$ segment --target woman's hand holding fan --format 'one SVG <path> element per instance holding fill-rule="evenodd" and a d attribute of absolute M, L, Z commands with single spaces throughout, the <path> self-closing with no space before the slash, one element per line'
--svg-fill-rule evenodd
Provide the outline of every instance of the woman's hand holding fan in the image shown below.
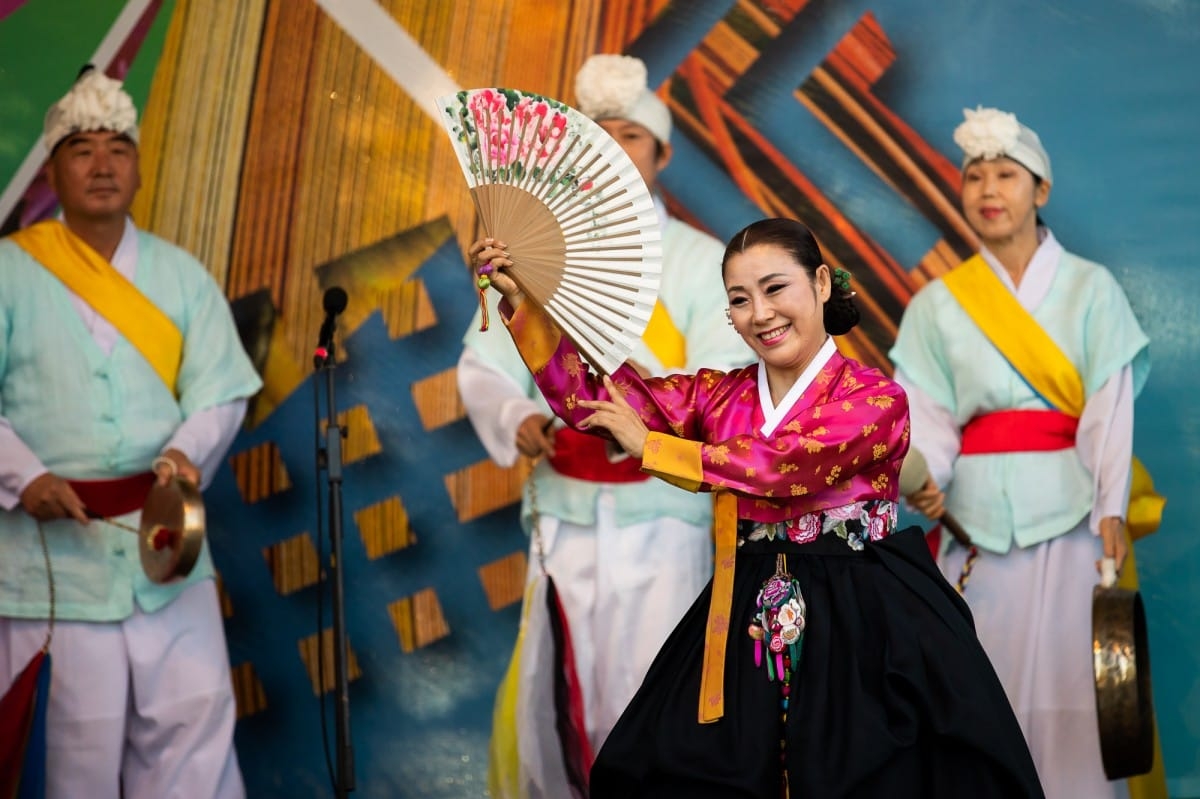
<path fill-rule="evenodd" d="M 519 307 L 523 299 L 523 292 L 510 275 L 503 271 L 513 266 L 513 262 L 508 255 L 505 243 L 486 238 L 473 242 L 468 251 L 468 255 L 476 267 L 480 288 L 485 290 L 489 287 L 495 288 L 500 294 L 508 299 L 514 310 Z"/>

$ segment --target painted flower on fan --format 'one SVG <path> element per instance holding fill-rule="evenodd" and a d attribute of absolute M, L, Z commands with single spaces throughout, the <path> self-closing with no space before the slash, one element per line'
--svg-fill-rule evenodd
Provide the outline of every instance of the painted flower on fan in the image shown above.
<path fill-rule="evenodd" d="M 1010 152 L 1017 143 L 1020 132 L 1020 125 L 1015 115 L 992 108 L 979 107 L 975 110 L 964 109 L 965 120 L 954 130 L 953 139 L 969 159 L 992 159 Z"/>

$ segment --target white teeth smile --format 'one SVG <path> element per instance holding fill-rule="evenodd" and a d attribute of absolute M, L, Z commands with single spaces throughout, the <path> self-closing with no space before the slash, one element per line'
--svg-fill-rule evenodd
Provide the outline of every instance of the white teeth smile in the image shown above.
<path fill-rule="evenodd" d="M 758 336 L 763 343 L 769 344 L 780 339 L 786 333 L 790 326 L 788 325 L 760 334 Z"/>

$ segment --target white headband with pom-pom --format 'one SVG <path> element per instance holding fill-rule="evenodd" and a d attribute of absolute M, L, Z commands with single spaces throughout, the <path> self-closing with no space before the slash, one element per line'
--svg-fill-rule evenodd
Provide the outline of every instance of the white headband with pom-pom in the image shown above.
<path fill-rule="evenodd" d="M 123 90 L 123 84 L 106 76 L 98 70 L 88 69 L 76 81 L 70 90 L 47 111 L 44 122 L 44 142 L 48 152 L 53 152 L 54 148 L 73 133 L 104 130 L 127 135 L 135 144 L 138 140 L 137 111 L 129 94 Z"/>
<path fill-rule="evenodd" d="M 590 57 L 576 74 L 575 91 L 578 109 L 593 120 L 624 119 L 646 127 L 663 144 L 669 143 L 671 131 L 671 116 L 666 106 L 647 86 L 646 64 L 636 57 L 612 54 L 598 54 Z"/>
<path fill-rule="evenodd" d="M 1003 156 L 1018 162 L 1049 183 L 1053 182 L 1050 159 L 1037 134 L 1031 129 L 1019 122 L 1014 114 L 991 108 L 979 107 L 975 110 L 964 109 L 964 120 L 955 130 L 953 136 L 955 143 L 964 151 L 963 168 L 978 159 L 988 160 Z"/>

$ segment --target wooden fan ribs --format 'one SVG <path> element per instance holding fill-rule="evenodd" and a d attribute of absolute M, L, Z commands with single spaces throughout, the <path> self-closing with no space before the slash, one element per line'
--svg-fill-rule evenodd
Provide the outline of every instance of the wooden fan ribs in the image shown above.
<path fill-rule="evenodd" d="M 594 122 L 573 109 L 546 98 L 509 89 L 475 89 L 442 100 L 446 125 L 487 235 L 505 242 L 514 265 L 509 272 L 531 301 L 545 310 L 594 366 L 605 372 L 614 371 L 636 345 L 656 303 L 661 267 L 661 239 L 657 209 L 634 164 L 615 141 Z"/>

